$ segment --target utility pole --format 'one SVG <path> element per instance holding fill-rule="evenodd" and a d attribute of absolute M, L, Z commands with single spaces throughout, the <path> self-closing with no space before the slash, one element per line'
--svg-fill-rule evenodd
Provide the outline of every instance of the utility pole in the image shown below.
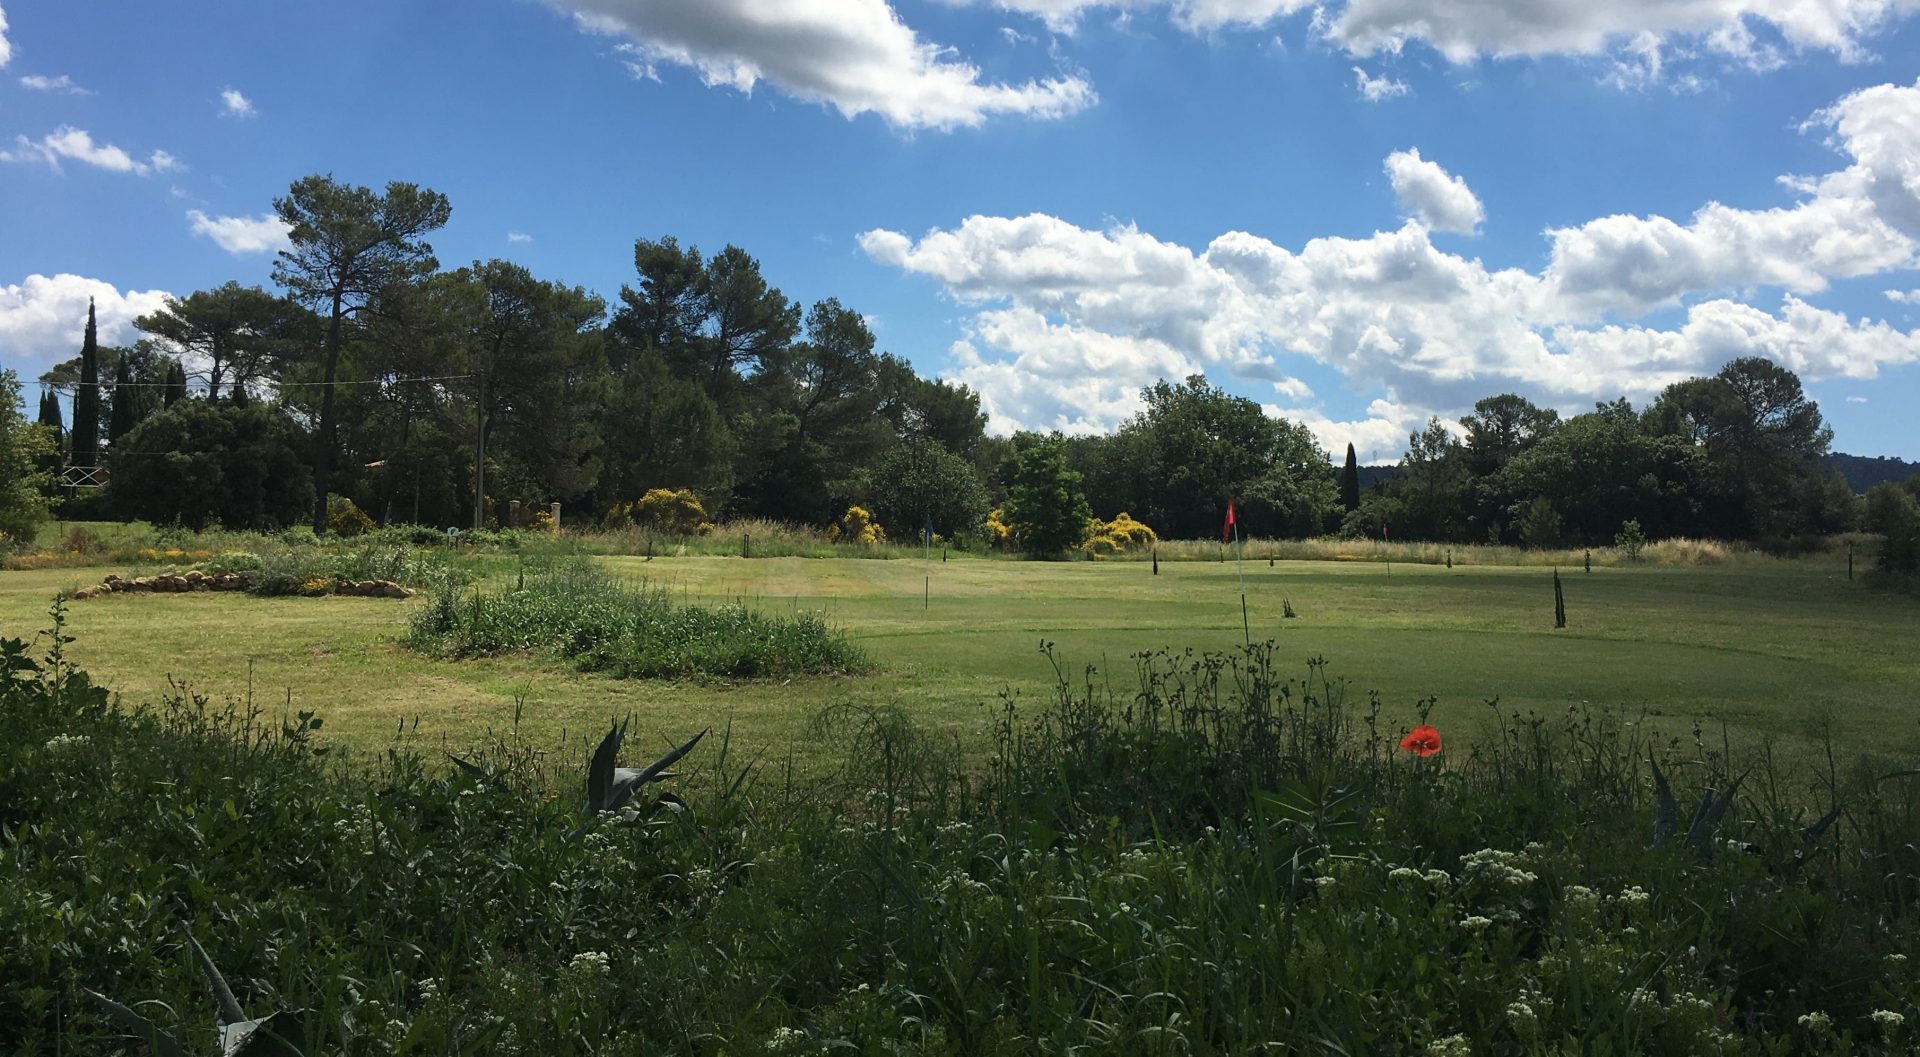
<path fill-rule="evenodd" d="M 476 373 L 477 382 L 476 421 L 475 489 L 473 529 L 485 528 L 485 477 L 484 473 L 486 401 L 486 380 L 484 372 Z"/>

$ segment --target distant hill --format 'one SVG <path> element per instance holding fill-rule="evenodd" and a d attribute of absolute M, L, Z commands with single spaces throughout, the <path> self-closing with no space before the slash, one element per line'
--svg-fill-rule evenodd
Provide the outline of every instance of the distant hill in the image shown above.
<path fill-rule="evenodd" d="M 1900 483 L 1920 472 L 1920 462 L 1912 462 L 1890 457 L 1868 457 L 1837 453 L 1832 453 L 1825 457 L 1824 464 L 1828 472 L 1837 472 L 1843 475 L 1854 492 L 1863 493 L 1876 484 L 1884 482 Z M 1362 481 L 1368 468 L 1362 467 Z"/>

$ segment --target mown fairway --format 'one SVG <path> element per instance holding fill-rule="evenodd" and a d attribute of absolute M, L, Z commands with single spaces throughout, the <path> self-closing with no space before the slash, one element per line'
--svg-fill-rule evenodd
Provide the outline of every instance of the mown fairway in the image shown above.
<path fill-rule="evenodd" d="M 841 701 L 902 704 L 928 722 L 974 738 L 1003 686 L 1027 697 L 1048 692 L 1055 672 L 1037 646 L 1048 639 L 1069 673 L 1097 664 L 1123 697 L 1133 684 L 1131 653 L 1162 648 L 1229 649 L 1241 640 L 1238 584 L 1233 563 L 1164 563 L 1156 578 L 1147 564 L 698 558 L 605 559 L 619 575 L 667 585 L 687 600 L 742 598 L 764 609 L 823 609 L 879 662 L 874 675 L 767 683 L 623 682 L 575 672 L 550 658 L 509 657 L 455 663 L 419 657 L 397 644 L 412 608 L 421 604 L 351 598 L 267 599 L 236 595 L 116 595 L 71 606 L 72 654 L 99 679 L 137 701 L 163 693 L 169 673 L 218 700 L 252 691 L 259 705 L 319 709 L 328 737 L 375 749 L 417 719 L 419 735 L 459 746 L 511 723 L 517 697 L 536 742 L 592 729 L 630 710 L 640 729 L 664 736 L 732 719 L 736 737 L 754 746 L 814 752 L 806 723 L 821 707 Z M 1570 628 L 1554 631 L 1550 571 L 1536 568 L 1410 566 L 1327 562 L 1248 562 L 1245 573 L 1253 635 L 1277 639 L 1286 658 L 1324 657 L 1359 699 L 1377 689 L 1393 724 L 1409 722 L 1418 698 L 1438 696 L 1435 724 L 1468 741 L 1492 719 L 1483 701 L 1497 696 L 1505 709 L 1557 714 L 1571 703 L 1626 707 L 1681 735 L 1699 718 L 1717 743 L 1723 720 L 1738 740 L 1770 734 L 1799 747 L 1825 716 L 1844 749 L 1920 752 L 1920 602 L 1846 581 L 1844 556 L 1789 561 L 1754 559 L 1718 566 L 1563 570 Z M 0 577 L 0 635 L 26 635 L 43 626 L 51 595 L 114 569 L 9 572 Z M 1291 600 L 1299 619 L 1282 619 L 1282 600 Z"/>

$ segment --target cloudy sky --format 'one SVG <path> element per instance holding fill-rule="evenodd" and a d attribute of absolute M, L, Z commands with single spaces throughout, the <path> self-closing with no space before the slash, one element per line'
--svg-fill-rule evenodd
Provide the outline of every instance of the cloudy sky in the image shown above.
<path fill-rule="evenodd" d="M 433 241 L 444 265 L 501 255 L 612 298 L 632 275 L 632 240 L 672 235 L 710 250 L 738 243 L 796 300 L 835 296 L 867 314 L 885 348 L 981 392 L 996 429 L 1106 430 L 1134 412 L 1142 385 L 1199 371 L 1373 460 L 1395 458 L 1429 414 L 1454 420 L 1479 397 L 1510 390 L 1570 412 L 1625 394 L 1639 404 L 1670 382 L 1757 353 L 1798 370 L 1835 426 L 1842 451 L 1920 457 L 1920 70 L 1920 0 L 922 0 L 337 0 L 324 10 L 236 0 L 177 5 L 0 0 L 0 362 L 29 378 L 76 351 L 88 295 L 98 299 L 106 341 L 131 340 L 130 320 L 163 298 L 235 279 L 265 285 L 282 236 L 270 204 L 295 178 L 318 171 L 365 185 L 407 179 L 449 194 L 454 220 Z"/>

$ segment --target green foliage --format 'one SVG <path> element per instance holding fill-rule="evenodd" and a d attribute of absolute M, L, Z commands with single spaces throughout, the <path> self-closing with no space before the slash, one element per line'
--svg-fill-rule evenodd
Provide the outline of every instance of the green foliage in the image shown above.
<path fill-rule="evenodd" d="M 1642 550 L 1646 547 L 1647 540 L 1639 522 L 1633 518 L 1623 523 L 1614 538 L 1614 544 L 1628 561 L 1639 561 Z"/>
<path fill-rule="evenodd" d="M 817 732 L 845 753 L 837 779 L 809 786 L 759 772 L 706 741 L 665 806 L 578 825 L 588 742 L 551 753 L 513 731 L 491 736 L 458 768 L 408 742 L 354 769 L 329 765 L 310 712 L 279 719 L 182 695 L 151 709 L 120 711 L 62 658 L 59 629 L 46 650 L 0 641 L 0 822 L 17 852 L 0 859 L 0 1052 L 124 1054 L 127 1045 L 88 989 L 124 998 L 183 1038 L 211 1037 L 207 964 L 233 983 L 216 1014 L 304 1008 L 304 1052 L 363 1057 L 400 1051 L 570 1055 L 659 1053 L 1094 1054 L 1312 1052 L 1339 1038 L 1381 1053 L 1902 1053 L 1920 1004 L 1920 866 L 1910 840 L 1920 778 L 1883 767 L 1802 776 L 1720 755 L 1646 743 L 1640 726 L 1608 711 L 1511 719 L 1480 747 L 1423 761 L 1400 751 L 1374 700 L 1354 701 L 1317 661 L 1297 680 L 1277 671 L 1271 644 L 1223 655 L 1141 655 L 1137 683 L 1113 690 L 1090 668 L 1037 705 L 1004 704 L 981 772 L 958 769 L 954 744 L 894 707 L 832 709 Z M 609 753 L 586 799 L 608 803 L 622 776 Z M 1705 803 L 1683 835 L 1677 804 Z"/>
<path fill-rule="evenodd" d="M 1078 547 L 1088 538 L 1091 509 L 1079 487 L 1081 475 L 1067 468 L 1064 445 L 1058 441 L 1047 441 L 1028 448 L 1019 455 L 1009 498 L 1003 509 L 1003 521 L 1021 549 L 1031 556 L 1053 558 Z"/>
<path fill-rule="evenodd" d="M 37 525 L 46 519 L 54 479 L 49 471 L 55 448 L 54 435 L 48 427 L 28 422 L 23 412 L 17 375 L 10 369 L 0 370 L 0 550 L 5 550 L 9 543 L 27 544 L 33 540 Z"/>
<path fill-rule="evenodd" d="M 1555 547 L 1561 543 L 1563 533 L 1561 516 L 1547 497 L 1537 496 L 1519 511 L 1517 519 L 1518 532 L 1523 542 L 1529 547 L 1538 549 Z"/>
<path fill-rule="evenodd" d="M 194 528 L 221 525 L 231 528 L 276 529 L 297 523 L 313 503 L 314 478 L 305 461 L 306 438 L 286 414 L 278 408 L 255 404 L 239 407 L 189 399 L 162 410 L 127 434 L 112 457 L 109 493 L 125 514 L 160 524 L 179 524 Z"/>
<path fill-rule="evenodd" d="M 932 442 L 922 441 L 897 445 L 879 457 L 870 472 L 867 488 L 873 513 L 880 523 L 894 527 L 897 538 L 922 528 L 930 517 L 935 531 L 949 536 L 963 532 L 979 532 L 989 510 L 986 493 L 972 464 Z"/>
<path fill-rule="evenodd" d="M 1360 500 L 1360 480 L 1356 452 L 1354 447 L 1350 442 L 1347 446 L 1345 462 L 1340 477 L 1340 492 L 1342 509 L 1349 513 L 1359 508 Z"/>
<path fill-rule="evenodd" d="M 449 586 L 434 604 L 415 615 L 407 642 L 417 650 L 453 657 L 483 656 L 516 651 L 538 651 L 563 657 L 584 670 L 601 671 L 623 678 L 710 676 L 753 678 L 863 671 L 871 665 L 866 655 L 814 613 L 772 616 L 735 604 L 711 608 L 673 603 L 664 588 L 623 585 L 581 558 L 530 573 L 521 588 L 459 600 Z"/>
<path fill-rule="evenodd" d="M 328 530 L 330 534 L 344 538 L 359 536 L 376 529 L 375 523 L 348 498 L 331 494 L 328 498 Z"/>
<path fill-rule="evenodd" d="M 101 416 L 101 381 L 95 305 L 90 297 L 88 319 L 85 327 L 80 358 L 80 369 L 74 394 L 74 418 L 70 448 L 72 465 L 84 467 L 95 467 L 101 464 L 99 449 L 99 431 Z"/>

